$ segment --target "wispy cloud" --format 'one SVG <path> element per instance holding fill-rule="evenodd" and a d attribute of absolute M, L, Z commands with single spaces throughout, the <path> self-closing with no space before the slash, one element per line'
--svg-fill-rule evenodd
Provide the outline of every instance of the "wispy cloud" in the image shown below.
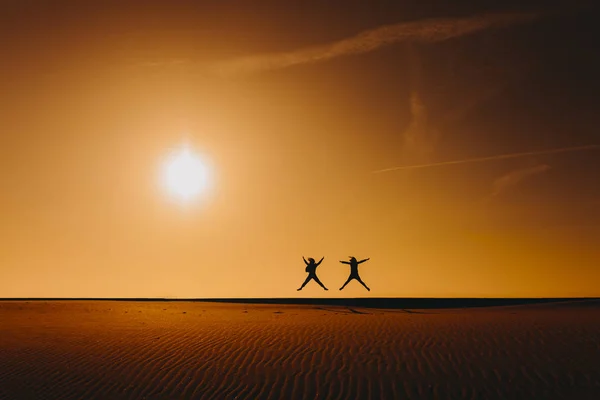
<path fill-rule="evenodd" d="M 508 68 L 501 68 L 502 60 L 497 60 L 490 74 L 490 68 L 484 68 L 471 64 L 458 67 L 464 75 L 474 72 L 479 76 L 483 74 L 488 75 L 485 80 L 468 86 L 463 85 L 455 86 L 453 90 L 446 90 L 451 97 L 443 109 L 436 111 L 434 118 L 430 118 L 430 107 L 426 106 L 423 96 L 421 76 L 427 70 L 423 65 L 417 46 L 407 45 L 408 55 L 407 60 L 409 81 L 412 88 L 409 97 L 409 123 L 403 132 L 402 161 L 409 164 L 418 164 L 429 163 L 433 158 L 437 144 L 444 133 L 450 129 L 481 104 L 495 96 L 524 74 L 526 70 L 523 66 Z M 451 68 L 447 82 L 453 82 L 454 73 L 453 69 L 457 68 L 457 59 L 450 60 Z M 431 79 L 427 78 L 423 81 L 429 83 Z M 451 88 L 451 84 L 446 84 Z"/>
<path fill-rule="evenodd" d="M 487 29 L 508 26 L 531 21 L 539 17 L 539 13 L 496 13 L 460 18 L 437 18 L 387 25 L 364 31 L 350 37 L 337 41 L 287 52 L 254 55 L 220 62 L 214 64 L 210 67 L 216 73 L 227 76 L 233 76 L 285 68 L 297 65 L 324 61 L 341 56 L 371 52 L 379 48 L 401 42 L 439 42 L 467 35 Z"/>
<path fill-rule="evenodd" d="M 514 153 L 483 157 L 448 161 L 433 163 L 409 165 L 393 167 L 374 171 L 371 173 L 381 173 L 399 170 L 403 170 L 427 168 L 450 165 L 473 163 L 521 157 L 568 152 L 600 149 L 600 145 L 586 145 L 584 146 L 568 147 L 528 152 Z"/>
<path fill-rule="evenodd" d="M 439 136 L 439 131 L 433 127 L 429 120 L 427 109 L 418 91 L 414 89 L 410 95 L 409 109 L 410 113 L 410 120 L 409 124 L 403 133 L 403 159 L 410 162 L 425 162 L 429 161 L 434 152 Z"/>
<path fill-rule="evenodd" d="M 516 185 L 521 182 L 534 176 L 548 171 L 551 167 L 546 164 L 538 164 L 530 167 L 513 170 L 495 180 L 492 187 L 492 192 L 490 197 L 495 197 L 503 193 L 511 187 Z"/>

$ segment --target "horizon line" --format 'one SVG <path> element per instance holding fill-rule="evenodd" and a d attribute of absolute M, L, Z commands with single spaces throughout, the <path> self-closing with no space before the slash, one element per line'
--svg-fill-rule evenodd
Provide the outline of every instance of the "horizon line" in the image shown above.
<path fill-rule="evenodd" d="M 0 300 L 68 300 L 134 300 L 138 299 L 143 300 L 197 300 L 201 301 L 206 300 L 253 300 L 257 299 L 270 300 L 275 300 L 280 299 L 284 300 L 321 299 L 334 299 L 338 300 L 351 299 L 600 299 L 600 296 L 567 296 L 549 297 L 545 296 L 523 297 L 478 296 L 458 297 L 421 297 L 417 296 L 415 297 L 0 297 Z"/>
<path fill-rule="evenodd" d="M 13 302 L 17 303 L 30 302 L 97 302 L 146 303 L 209 303 L 284 306 L 319 306 L 355 308 L 390 309 L 402 310 L 417 309 L 458 309 L 513 306 L 538 305 L 542 304 L 567 305 L 577 304 L 590 305 L 600 305 L 600 297 L 524 298 L 401 298 L 366 297 L 360 298 L 291 298 L 286 298 L 149 298 L 9 298 L 0 298 L 0 302 Z"/>

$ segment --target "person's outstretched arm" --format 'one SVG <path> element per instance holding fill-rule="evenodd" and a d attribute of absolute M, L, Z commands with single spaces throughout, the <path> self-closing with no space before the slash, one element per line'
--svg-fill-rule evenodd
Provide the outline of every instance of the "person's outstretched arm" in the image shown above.
<path fill-rule="evenodd" d="M 348 264 L 349 266 L 350 262 L 344 261 L 340 261 L 340 263 L 347 264 Z"/>
<path fill-rule="evenodd" d="M 358 264 L 368 261 L 370 258 L 366 258 L 368 259 L 364 259 L 360 261 L 358 261 Z"/>
<path fill-rule="evenodd" d="M 305 258 L 303 257 L 305 256 L 302 257 L 306 265 L 310 265 L 309 264 Z"/>
<path fill-rule="evenodd" d="M 322 256 L 321 260 L 319 260 L 316 264 L 316 266 L 319 266 L 323 260 L 325 258 L 323 257 Z"/>

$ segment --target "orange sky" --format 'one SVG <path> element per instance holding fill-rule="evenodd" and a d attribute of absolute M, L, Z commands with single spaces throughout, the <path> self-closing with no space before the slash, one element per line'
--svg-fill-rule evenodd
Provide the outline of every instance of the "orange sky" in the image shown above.
<path fill-rule="evenodd" d="M 542 156 L 378 174 L 371 171 L 389 167 L 598 143 L 592 96 L 559 65 L 565 51 L 585 61 L 586 49 L 543 48 L 544 37 L 572 32 L 567 22 L 534 22 L 524 27 L 504 27 L 410 47 L 401 41 L 357 54 L 336 54 L 323 61 L 304 61 L 329 49 L 330 44 L 383 25 L 423 19 L 420 12 L 393 8 L 367 13 L 357 4 L 338 14 L 309 1 L 298 17 L 274 5 L 263 14 L 230 6 L 207 10 L 182 2 L 172 9 L 156 4 L 145 9 L 111 7 L 91 9 L 64 0 L 64 9 L 31 11 L 14 6 L 13 23 L 3 28 L 14 41 L 4 45 L 0 123 L 0 297 L 318 297 L 323 296 L 476 297 L 599 296 L 600 189 L 593 173 L 598 168 L 598 151 Z M 208 192 L 185 206 L 173 202 L 159 185 L 161 161 L 172 148 L 188 142 L 210 165 L 213 182 Z M 349 269 L 337 261 L 352 256 L 372 259 L 359 267 L 370 293 L 355 282 L 339 293 Z M 326 259 L 317 270 L 329 293 L 312 282 L 301 292 L 295 291 L 306 277 L 302 256 Z M 573 75 L 592 76 L 593 65 L 572 61 Z M 230 66 L 231 77 L 213 73 L 223 65 Z M 430 18 L 455 15 L 439 9 Z M 256 71 L 246 74 L 249 56 Z M 293 54 L 296 65 L 282 64 Z M 332 14 L 338 22 L 327 29 Z"/>

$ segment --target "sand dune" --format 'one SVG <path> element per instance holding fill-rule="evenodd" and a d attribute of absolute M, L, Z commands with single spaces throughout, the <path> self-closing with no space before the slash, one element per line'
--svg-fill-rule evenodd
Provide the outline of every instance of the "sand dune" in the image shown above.
<path fill-rule="evenodd" d="M 462 309 L 391 310 L 323 305 L 264 305 L 188 302 L 36 302 L 9 302 L 0 302 L 0 399 L 377 399 L 383 398 L 492 399 L 600 399 L 600 306 L 596 303 L 572 303 L 568 306 L 536 305 Z"/>

